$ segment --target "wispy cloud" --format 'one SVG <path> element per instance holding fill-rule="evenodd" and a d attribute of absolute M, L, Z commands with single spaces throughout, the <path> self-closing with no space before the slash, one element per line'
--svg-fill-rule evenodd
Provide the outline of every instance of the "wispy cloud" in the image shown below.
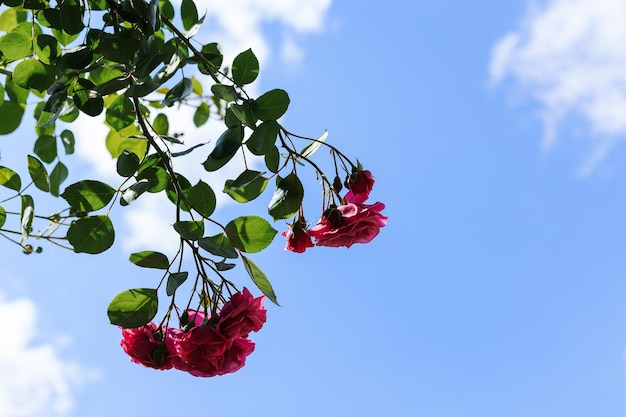
<path fill-rule="evenodd" d="M 31 300 L 24 298 L 8 301 L 0 294 L 0 323 L 6 343 L 0 343 L 0 413 L 0 417 L 66 416 L 74 406 L 74 396 L 77 389 L 85 383 L 97 377 L 96 372 L 81 365 L 61 357 L 59 344 L 43 343 L 36 343 L 38 330 L 36 325 L 37 319 L 36 308 Z"/>
<path fill-rule="evenodd" d="M 623 43 L 626 38 L 626 3 L 622 0 L 550 0 L 539 4 L 534 3 L 530 6 L 518 29 L 506 35 L 494 45 L 489 71 L 492 84 L 498 84 L 508 79 L 513 81 L 523 94 L 527 95 L 540 104 L 542 120 L 545 126 L 543 145 L 546 150 L 552 148 L 560 137 L 559 130 L 565 120 L 582 120 L 586 127 L 585 135 L 589 140 L 590 150 L 579 170 L 580 175 L 589 175 L 602 162 L 617 140 L 626 137 L 626 53 Z"/>

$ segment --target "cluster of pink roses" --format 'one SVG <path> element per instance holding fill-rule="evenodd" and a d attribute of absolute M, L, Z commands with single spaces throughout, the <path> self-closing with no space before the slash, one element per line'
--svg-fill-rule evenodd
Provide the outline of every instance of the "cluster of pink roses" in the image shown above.
<path fill-rule="evenodd" d="M 131 357 L 131 361 L 151 368 L 163 370 L 175 368 L 200 377 L 210 377 L 235 372 L 243 367 L 247 356 L 254 351 L 255 343 L 248 339 L 248 335 L 261 329 L 266 320 L 266 311 L 263 306 L 264 296 L 255 298 L 245 287 L 242 292 L 235 293 L 221 310 L 218 316 L 212 318 L 199 311 L 187 310 L 189 323 L 181 329 L 159 328 L 152 322 L 138 328 L 122 329 L 121 347 Z"/>
<path fill-rule="evenodd" d="M 286 250 L 301 253 L 310 247 L 314 246 L 312 239 L 314 237 L 317 246 L 341 247 L 349 247 L 356 243 L 367 243 L 377 236 L 381 228 L 387 224 L 387 217 L 380 212 L 386 207 L 383 203 L 365 204 L 374 185 L 374 178 L 369 170 L 360 170 L 349 177 L 346 182 L 349 190 L 344 197 L 345 204 L 338 206 L 333 206 L 326 210 L 318 224 L 309 229 L 299 220 L 287 231 L 282 234 L 286 239 Z"/>

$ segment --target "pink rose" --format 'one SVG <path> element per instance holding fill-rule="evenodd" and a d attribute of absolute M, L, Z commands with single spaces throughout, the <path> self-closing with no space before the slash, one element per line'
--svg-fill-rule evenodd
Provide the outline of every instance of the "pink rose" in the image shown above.
<path fill-rule="evenodd" d="M 380 228 L 385 226 L 387 222 L 387 218 L 380 213 L 385 207 L 383 203 L 378 202 L 371 205 L 359 203 L 351 203 L 328 210 L 318 224 L 309 230 L 309 234 L 315 238 L 318 246 L 340 247 L 344 246 L 349 248 L 353 243 L 365 243 L 369 242 L 378 235 Z"/>
<path fill-rule="evenodd" d="M 296 253 L 303 253 L 308 248 L 314 246 L 312 242 L 311 237 L 306 230 L 300 229 L 299 230 L 293 229 L 289 229 L 281 234 L 286 237 L 286 244 L 285 249 Z"/>
<path fill-rule="evenodd" d="M 362 203 L 367 200 L 374 184 L 374 180 L 370 171 L 366 170 L 362 170 L 348 177 L 347 184 L 349 190 L 345 196 L 346 201 L 350 203 Z"/>
<path fill-rule="evenodd" d="M 225 351 L 220 364 L 217 370 L 217 374 L 220 375 L 236 372 L 244 366 L 247 356 L 253 352 L 255 347 L 255 343 L 249 339 L 243 338 L 239 338 L 234 340 L 230 348 Z"/>
<path fill-rule="evenodd" d="M 234 340 L 240 337 L 247 337 L 250 332 L 258 332 L 266 321 L 266 311 L 263 305 L 265 296 L 261 296 L 256 298 L 244 287 L 242 292 L 235 293 L 228 302 L 222 308 L 216 327 L 219 332 L 227 339 Z"/>
<path fill-rule="evenodd" d="M 223 356 L 230 342 L 217 332 L 214 327 L 206 325 L 205 326 L 195 327 L 186 333 L 180 332 L 174 332 L 169 340 L 176 352 L 173 362 L 175 367 L 180 370 L 185 371 L 195 376 L 208 377 L 218 375 L 218 371 L 223 361 Z"/>
<path fill-rule="evenodd" d="M 151 322 L 139 328 L 122 329 L 122 340 L 120 344 L 123 350 L 131 357 L 131 361 L 142 365 L 148 367 L 161 370 L 171 369 L 173 365 L 172 359 L 164 341 L 160 340 L 162 332 L 157 332 L 157 326 Z"/>

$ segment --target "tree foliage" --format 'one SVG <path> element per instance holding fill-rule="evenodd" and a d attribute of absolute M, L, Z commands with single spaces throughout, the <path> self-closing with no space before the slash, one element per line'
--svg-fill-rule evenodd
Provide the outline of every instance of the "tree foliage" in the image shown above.
<path fill-rule="evenodd" d="M 34 115 L 33 147 L 24 164 L 29 177 L 17 174 L 25 168 L 0 166 L 0 235 L 20 246 L 25 253 L 42 252 L 42 247 L 32 245 L 33 239 L 43 239 L 79 253 L 98 254 L 110 248 L 115 240 L 115 228 L 110 212 L 132 204 L 146 193 L 164 193 L 172 203 L 172 223 L 178 237 L 178 252 L 168 255 L 149 249 L 129 255 L 130 262 L 140 267 L 156 269 L 159 278 L 153 288 L 126 289 L 113 299 L 107 312 L 111 323 L 127 329 L 151 325 L 148 333 L 160 347 L 165 341 L 163 330 L 177 325 L 169 322 L 175 317 L 183 328 L 189 306 L 202 313 L 209 325 L 229 303 L 230 294 L 240 292 L 229 274 L 242 269 L 265 296 L 277 304 L 277 297 L 270 281 L 250 256 L 267 248 L 278 233 L 266 217 L 274 221 L 293 218 L 286 233 L 287 249 L 298 252 L 313 246 L 303 211 L 304 187 L 299 175 L 306 166 L 320 179 L 324 220 L 335 234 L 355 225 L 359 236 L 335 247 L 370 241 L 387 220 L 376 209 L 376 220 L 361 231 L 362 217 L 357 221 L 335 208 L 364 203 L 348 200 L 340 194 L 343 187 L 362 182 L 363 167 L 326 142 L 327 134 L 312 138 L 291 133 L 279 122 L 291 103 L 287 92 L 277 87 L 252 98 L 245 88 L 259 76 L 259 62 L 251 48 L 240 53 L 227 64 L 217 43 L 202 44 L 193 39 L 204 20 L 194 0 L 183 0 L 179 8 L 166 0 L 56 0 L 0 0 L 0 135 L 14 132 L 28 113 Z M 120 178 L 118 184 L 108 184 L 99 179 L 85 179 L 66 185 L 77 135 L 70 129 L 81 113 L 91 117 L 102 116 L 109 132 L 104 139 Z M 204 178 L 186 179 L 176 169 L 191 152 L 206 152 L 202 165 L 208 174 L 223 168 L 235 158 L 243 158 L 244 170 L 235 178 L 227 180 L 222 191 L 239 203 L 248 203 L 271 190 L 266 216 L 250 215 L 235 217 L 224 224 L 213 217 L 216 210 L 216 193 Z M 185 146 L 171 128 L 165 109 L 183 104 L 195 106 L 192 123 L 196 128 L 208 123 L 223 123 L 223 133 L 212 142 L 212 147 Z M 39 213 L 34 200 L 43 192 L 59 198 L 60 210 L 50 215 Z M 325 174 L 311 157 L 324 146 L 335 165 L 332 178 Z M 159 298 L 170 297 L 170 304 L 158 327 L 151 324 L 158 312 Z M 187 281 L 193 281 L 189 294 L 175 298 L 186 307 L 178 308 L 174 298 Z M 210 92 L 204 90 L 198 76 L 210 81 Z"/>

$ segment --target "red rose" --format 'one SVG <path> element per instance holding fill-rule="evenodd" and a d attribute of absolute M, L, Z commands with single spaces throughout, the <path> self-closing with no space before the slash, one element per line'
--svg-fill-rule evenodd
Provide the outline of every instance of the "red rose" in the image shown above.
<path fill-rule="evenodd" d="M 240 337 L 247 337 L 250 332 L 255 332 L 260 330 L 266 321 L 266 311 L 263 305 L 265 296 L 261 296 L 256 298 L 244 287 L 242 292 L 235 293 L 228 302 L 222 308 L 216 328 L 227 339 L 234 340 Z"/>
<path fill-rule="evenodd" d="M 214 327 L 207 325 L 193 328 L 188 333 L 176 332 L 171 334 L 170 341 L 176 351 L 176 356 L 173 361 L 175 367 L 180 370 L 185 371 L 195 376 L 209 377 L 219 375 L 218 371 L 223 361 L 223 356 L 230 342 L 217 332 Z"/>
<path fill-rule="evenodd" d="M 162 370 L 171 369 L 173 366 L 171 355 L 162 339 L 161 332 L 157 332 L 157 326 L 151 322 L 139 328 L 122 329 L 122 340 L 120 344 L 124 351 L 131 357 L 131 361 L 151 368 Z"/>
<path fill-rule="evenodd" d="M 387 218 L 380 213 L 385 207 L 383 203 L 378 202 L 371 205 L 359 203 L 351 203 L 337 207 L 328 211 L 316 226 L 308 230 L 309 234 L 315 238 L 317 246 L 342 247 L 344 246 L 349 248 L 353 243 L 366 243 L 370 241 L 379 234 L 380 228 L 385 226 L 387 222 Z"/>
<path fill-rule="evenodd" d="M 344 198 L 350 203 L 362 203 L 367 200 L 374 184 L 374 180 L 371 172 L 367 170 L 363 170 L 351 175 L 346 182 L 349 190 Z"/>
<path fill-rule="evenodd" d="M 303 253 L 308 248 L 314 246 L 312 242 L 311 237 L 306 230 L 301 229 L 297 230 L 292 228 L 282 233 L 282 236 L 286 236 L 286 244 L 285 249 L 296 253 Z"/>
<path fill-rule="evenodd" d="M 234 340 L 230 348 L 225 351 L 216 373 L 219 375 L 236 372 L 244 366 L 247 356 L 253 352 L 255 347 L 255 343 L 249 339 L 239 338 Z"/>

